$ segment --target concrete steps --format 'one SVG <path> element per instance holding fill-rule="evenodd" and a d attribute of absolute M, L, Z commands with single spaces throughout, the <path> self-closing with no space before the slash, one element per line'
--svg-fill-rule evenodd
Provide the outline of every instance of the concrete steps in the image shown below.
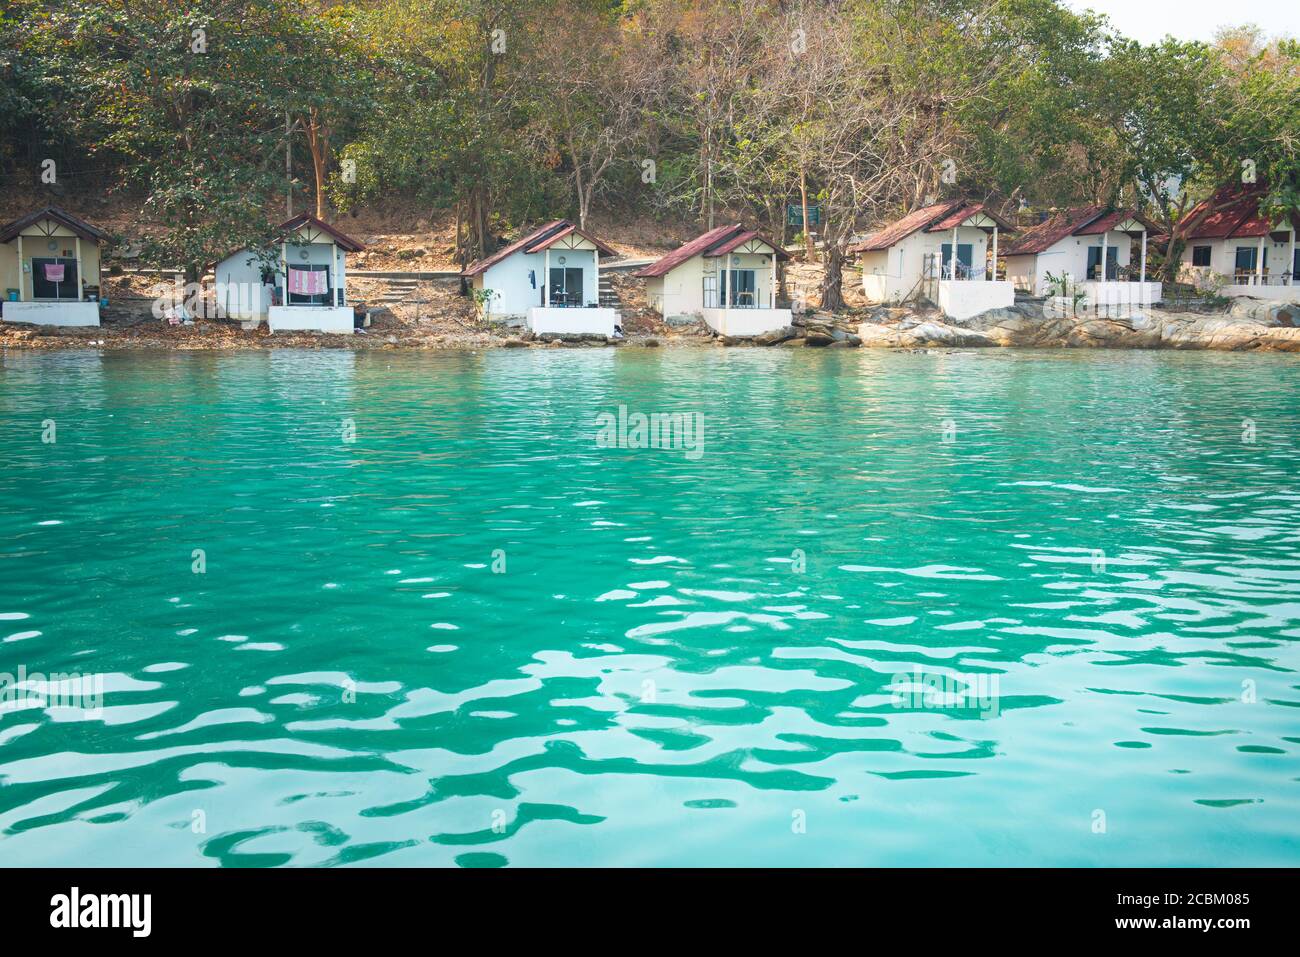
<path fill-rule="evenodd" d="M 599 305 L 604 308 L 612 308 L 617 310 L 621 309 L 621 302 L 613 286 L 612 282 L 606 275 L 602 274 L 599 281 Z"/>
<path fill-rule="evenodd" d="M 379 295 L 375 301 L 385 303 L 398 303 L 408 301 L 419 286 L 421 279 L 412 277 L 387 277 L 382 279 L 383 285 Z"/>

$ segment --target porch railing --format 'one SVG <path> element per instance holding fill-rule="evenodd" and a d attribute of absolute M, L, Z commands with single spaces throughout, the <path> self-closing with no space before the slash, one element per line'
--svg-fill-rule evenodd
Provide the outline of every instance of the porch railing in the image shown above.
<path fill-rule="evenodd" d="M 1006 271 L 1004 266 L 999 265 L 996 271 L 989 269 L 985 263 L 975 264 L 969 266 L 959 261 L 955 264 L 950 262 L 940 264 L 937 254 L 926 254 L 922 272 L 927 280 L 941 279 L 945 281 L 998 281 L 1006 279 Z"/>
<path fill-rule="evenodd" d="M 1290 286 L 1294 284 L 1294 277 L 1290 272 L 1272 275 L 1266 272 L 1263 276 L 1252 270 L 1236 270 L 1231 277 L 1231 284 L 1247 286 Z"/>
<path fill-rule="evenodd" d="M 1120 282 L 1131 282 L 1135 283 L 1145 281 L 1149 282 L 1158 281 L 1158 278 L 1153 278 L 1152 270 L 1148 270 L 1144 281 L 1141 266 L 1114 266 L 1108 270 L 1109 275 L 1105 281 Z M 1101 281 L 1097 275 L 1098 270 L 1095 264 L 1088 271 L 1088 281 Z"/>

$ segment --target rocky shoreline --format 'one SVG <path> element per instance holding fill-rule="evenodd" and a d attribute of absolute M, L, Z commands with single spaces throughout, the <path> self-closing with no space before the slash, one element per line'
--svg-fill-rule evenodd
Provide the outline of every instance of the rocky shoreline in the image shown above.
<path fill-rule="evenodd" d="M 506 348 L 673 347 L 883 348 L 892 349 L 964 348 L 1071 348 L 1251 350 L 1300 352 L 1300 305 L 1236 300 L 1224 310 L 1195 312 L 1153 308 L 1130 315 L 1054 315 L 1040 300 L 1025 300 L 1008 309 L 993 310 L 959 323 L 932 309 L 878 308 L 836 315 L 818 312 L 796 318 L 790 327 L 746 339 L 714 335 L 703 323 L 610 339 L 586 336 L 535 336 L 517 329 L 460 327 L 451 329 L 396 322 L 352 336 L 309 333 L 271 333 L 264 327 L 248 331 L 231 322 L 205 320 L 173 328 L 156 322 L 112 323 L 96 328 L 59 328 L 0 323 L 0 349 L 177 349 L 181 350 L 298 349 L 472 349 Z"/>
<path fill-rule="evenodd" d="M 990 311 L 961 323 L 926 315 L 883 316 L 861 323 L 857 331 L 867 347 L 908 348 L 939 346 L 974 347 L 1046 347 L 1146 349 L 1171 349 L 1300 351 L 1300 304 L 1273 303 L 1238 298 L 1225 310 L 1210 312 L 1179 311 L 1156 308 L 1136 311 L 1127 315 L 1106 316 L 1081 312 L 1077 315 L 1053 315 L 1041 301 L 1023 301 L 1010 308 Z"/>

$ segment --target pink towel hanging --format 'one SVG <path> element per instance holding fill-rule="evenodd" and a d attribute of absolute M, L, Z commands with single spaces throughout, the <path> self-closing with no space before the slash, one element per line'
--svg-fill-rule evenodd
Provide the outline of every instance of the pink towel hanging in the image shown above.
<path fill-rule="evenodd" d="M 44 275 L 46 281 L 54 283 L 60 283 L 64 281 L 65 275 L 65 264 L 59 263 L 46 263 L 44 266 Z"/>
<path fill-rule="evenodd" d="M 318 295 L 325 294 L 328 290 L 328 274 L 322 270 L 313 270 L 291 267 L 289 271 L 289 292 L 296 295 Z"/>

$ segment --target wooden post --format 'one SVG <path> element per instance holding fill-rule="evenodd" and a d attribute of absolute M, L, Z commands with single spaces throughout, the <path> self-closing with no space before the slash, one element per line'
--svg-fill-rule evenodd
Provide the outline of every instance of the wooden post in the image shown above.
<path fill-rule="evenodd" d="M 999 235 L 998 226 L 995 221 L 993 228 L 992 268 L 992 275 L 989 281 L 997 281 L 998 273 Z"/>
<path fill-rule="evenodd" d="M 293 216 L 292 181 L 292 144 L 290 114 L 286 108 L 285 115 L 286 141 L 286 156 L 285 160 L 286 176 L 286 218 L 290 220 Z M 287 270 L 286 272 L 286 305 L 287 303 Z"/>
<path fill-rule="evenodd" d="M 1293 223 L 1290 232 L 1290 256 L 1287 269 L 1291 276 L 1289 284 L 1295 287 L 1296 283 L 1295 269 L 1296 253 L 1296 231 Z"/>
<path fill-rule="evenodd" d="M 1260 235 L 1258 245 L 1256 275 L 1256 285 L 1263 286 L 1263 274 L 1265 250 L 1265 237 Z"/>
<path fill-rule="evenodd" d="M 770 299 L 769 308 L 776 309 L 777 279 L 778 257 L 774 249 L 771 259 L 770 291 Z"/>
<path fill-rule="evenodd" d="M 287 247 L 287 240 L 282 242 L 282 255 L 283 287 L 282 306 L 289 306 L 289 273 Z"/>
<path fill-rule="evenodd" d="M 595 284 L 596 306 L 600 307 L 600 279 L 599 258 L 600 254 L 599 249 L 593 249 L 593 257 Z M 585 301 L 579 304 L 585 306 Z"/>
<path fill-rule="evenodd" d="M 82 295 L 81 291 L 83 279 L 81 249 L 81 239 L 79 235 L 75 237 L 74 252 L 76 267 L 76 290 L 78 302 L 82 300 Z"/>
<path fill-rule="evenodd" d="M 723 310 L 722 333 L 727 335 L 729 311 L 730 306 L 728 293 L 729 281 L 729 272 L 726 254 L 720 260 L 720 264 L 722 271 L 722 304 Z"/>
<path fill-rule="evenodd" d="M 1108 233 L 1104 230 L 1102 234 L 1102 240 L 1100 260 L 1100 280 L 1104 282 L 1108 279 L 1107 262 L 1108 240 Z"/>
<path fill-rule="evenodd" d="M 800 188 L 802 209 L 803 229 L 807 258 L 810 262 L 815 252 L 814 244 L 810 230 L 809 215 L 809 207 L 807 195 L 805 172 L 801 168 L 800 173 Z"/>
<path fill-rule="evenodd" d="M 18 272 L 18 279 L 19 301 L 23 302 L 27 301 L 25 297 L 23 286 L 23 278 L 24 274 L 23 267 L 24 263 L 23 248 L 23 234 L 20 232 L 17 238 Z"/>
<path fill-rule="evenodd" d="M 954 225 L 952 235 L 952 253 L 950 261 L 950 270 L 949 279 L 956 280 L 956 271 L 958 259 L 958 228 Z"/>
<path fill-rule="evenodd" d="M 1146 281 L 1147 249 L 1148 249 L 1148 233 L 1144 227 L 1141 236 L 1140 278 L 1140 283 L 1144 285 Z"/>

